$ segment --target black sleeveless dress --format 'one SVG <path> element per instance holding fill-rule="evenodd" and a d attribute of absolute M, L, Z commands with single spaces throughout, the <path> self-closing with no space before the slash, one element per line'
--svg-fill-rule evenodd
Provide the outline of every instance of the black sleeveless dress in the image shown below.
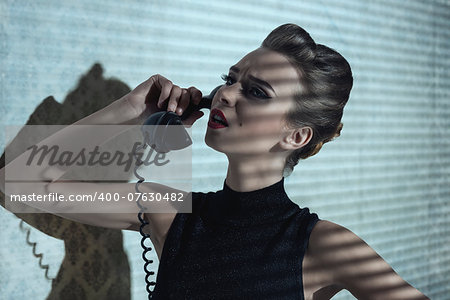
<path fill-rule="evenodd" d="M 192 213 L 177 213 L 167 235 L 163 249 L 157 276 L 153 299 L 284 299 L 304 299 L 302 279 L 302 262 L 312 229 L 319 219 L 316 213 L 310 213 L 308 208 L 301 208 L 289 199 L 285 191 L 284 178 L 275 184 L 258 190 L 247 192 L 237 192 L 228 187 L 225 182 L 221 191 L 206 193 L 192 192 Z"/>

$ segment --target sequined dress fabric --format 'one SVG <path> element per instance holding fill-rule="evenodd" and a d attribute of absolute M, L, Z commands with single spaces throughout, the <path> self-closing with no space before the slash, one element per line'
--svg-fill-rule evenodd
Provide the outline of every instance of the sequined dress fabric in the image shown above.
<path fill-rule="evenodd" d="M 290 199 L 284 190 L 284 177 L 279 182 L 261 189 L 248 192 L 238 192 L 233 190 L 224 182 L 222 190 L 208 193 L 192 192 L 192 213 L 177 213 L 167 235 L 160 262 L 153 299 L 300 299 L 304 299 L 302 280 L 302 263 L 311 231 L 319 219 L 316 213 L 311 213 L 307 207 L 301 208 Z"/>

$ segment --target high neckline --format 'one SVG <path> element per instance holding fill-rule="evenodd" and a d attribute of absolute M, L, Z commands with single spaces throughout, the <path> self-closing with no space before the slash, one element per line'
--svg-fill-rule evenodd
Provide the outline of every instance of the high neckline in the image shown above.
<path fill-rule="evenodd" d="M 206 210 L 208 218 L 215 223 L 219 224 L 230 225 L 245 226 L 276 222 L 293 214 L 299 207 L 290 200 L 284 189 L 284 176 L 280 181 L 268 186 L 256 190 L 244 192 L 235 191 L 228 186 L 224 179 L 223 189 L 216 192 L 217 197 L 208 202 Z"/>
<path fill-rule="evenodd" d="M 281 189 L 284 193 L 284 177 L 282 177 L 282 179 L 275 183 L 265 187 L 255 190 L 243 192 L 232 190 L 234 189 L 230 188 L 226 182 L 226 178 L 224 181 L 222 190 L 226 193 L 230 194 L 230 196 L 234 195 L 240 197 L 250 197 L 255 196 L 251 194 L 258 194 L 266 192 L 275 191 L 281 191 Z"/>

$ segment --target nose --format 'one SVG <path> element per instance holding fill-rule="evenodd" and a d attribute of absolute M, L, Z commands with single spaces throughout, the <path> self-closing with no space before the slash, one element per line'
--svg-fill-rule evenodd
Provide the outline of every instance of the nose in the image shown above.
<path fill-rule="evenodd" d="M 241 84 L 236 83 L 235 84 L 229 85 L 225 85 L 218 91 L 219 101 L 221 103 L 227 106 L 231 106 L 231 107 L 235 106 L 238 100 L 240 92 L 239 93 L 240 85 Z"/>

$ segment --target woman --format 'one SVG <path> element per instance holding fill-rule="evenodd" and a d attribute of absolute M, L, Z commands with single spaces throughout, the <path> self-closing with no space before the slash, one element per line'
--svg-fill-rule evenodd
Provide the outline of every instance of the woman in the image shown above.
<path fill-rule="evenodd" d="M 306 31 L 294 24 L 285 24 L 272 31 L 259 48 L 251 52 L 230 68 L 228 75 L 224 75 L 225 84 L 217 91 L 212 102 L 205 142 L 212 148 L 227 155 L 229 163 L 223 190 L 207 193 L 192 193 L 193 205 L 192 214 L 161 213 L 145 214 L 145 218 L 150 224 L 151 238 L 160 261 L 153 299 L 328 299 L 342 289 L 346 289 L 359 299 L 428 299 L 396 274 L 390 266 L 370 247 L 356 235 L 342 226 L 320 219 L 306 208 L 301 209 L 290 200 L 284 190 L 284 176 L 288 176 L 300 159 L 304 159 L 317 153 L 323 144 L 340 135 L 343 109 L 348 99 L 353 81 L 350 66 L 340 54 L 324 45 L 316 44 Z M 74 124 L 141 124 L 152 113 L 162 110 L 174 111 L 180 116 L 190 103 L 199 104 L 202 93 L 195 88 L 180 88 L 161 75 L 154 75 L 118 101 Z M 124 229 L 139 230 L 140 224 L 135 214 L 58 214 L 74 220 L 93 225 Z M 47 192 L 74 193 L 81 188 L 85 190 L 90 187 L 83 183 L 76 187 L 55 182 L 46 185 Z M 110 192 L 134 191 L 134 185 L 108 185 Z M 191 126 L 204 113 L 196 111 L 185 121 L 185 125 Z M 143 192 L 158 191 L 157 185 L 143 183 L 141 188 Z M 60 177 L 63 171 L 54 170 L 45 178 L 55 180 Z M 67 209 L 75 203 L 67 203 Z"/>

